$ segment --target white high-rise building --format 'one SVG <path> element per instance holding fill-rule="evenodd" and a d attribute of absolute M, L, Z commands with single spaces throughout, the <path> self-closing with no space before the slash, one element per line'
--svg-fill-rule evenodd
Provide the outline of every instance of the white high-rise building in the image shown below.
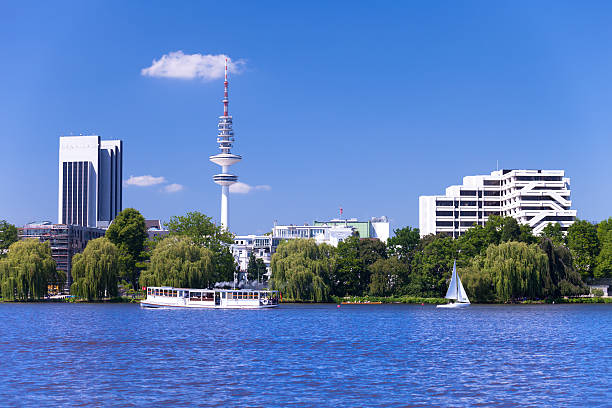
<path fill-rule="evenodd" d="M 220 173 L 213 176 L 213 181 L 217 184 L 221 186 L 221 225 L 225 230 L 229 230 L 229 186 L 237 182 L 238 179 L 236 175 L 230 173 L 229 167 L 241 160 L 241 156 L 233 154 L 230 151 L 234 141 L 233 124 L 233 119 L 228 112 L 228 62 L 226 58 L 225 65 L 224 96 L 223 100 L 224 110 L 223 116 L 219 116 L 217 141 L 221 153 L 209 157 L 210 161 L 222 167 Z"/>
<path fill-rule="evenodd" d="M 564 170 L 497 170 L 488 175 L 467 176 L 463 178 L 463 184 L 448 187 L 444 196 L 419 196 L 419 225 L 421 237 L 430 234 L 445 233 L 456 238 L 474 225 L 484 225 L 490 215 L 511 216 L 520 223 L 530 225 L 534 234 L 539 235 L 548 223 L 559 223 L 564 231 L 573 223 L 576 217 L 576 210 L 571 210 L 570 189 L 570 179 L 566 178 Z"/>
<path fill-rule="evenodd" d="M 98 135 L 90 136 L 60 136 L 59 163 L 58 219 L 58 224 L 69 224 L 93 227 L 106 227 L 122 209 L 122 141 L 118 140 L 106 141 L 101 141 Z"/>

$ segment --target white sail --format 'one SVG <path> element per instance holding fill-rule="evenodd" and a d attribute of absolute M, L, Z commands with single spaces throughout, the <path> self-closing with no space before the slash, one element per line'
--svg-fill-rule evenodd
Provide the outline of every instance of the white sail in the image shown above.
<path fill-rule="evenodd" d="M 459 287 L 458 292 L 457 301 L 459 302 L 466 303 L 470 303 L 470 302 L 464 288 L 460 279 L 458 275 L 457 274 L 458 289 Z"/>
<path fill-rule="evenodd" d="M 458 299 L 458 286 L 457 282 L 458 278 L 456 270 L 456 260 L 454 263 L 453 270 L 450 283 L 446 294 L 445 298 L 450 299 Z"/>

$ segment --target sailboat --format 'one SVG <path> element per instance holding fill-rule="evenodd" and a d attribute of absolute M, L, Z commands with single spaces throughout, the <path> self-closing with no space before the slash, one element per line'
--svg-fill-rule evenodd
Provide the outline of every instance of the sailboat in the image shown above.
<path fill-rule="evenodd" d="M 450 303 L 441 305 L 437 305 L 438 308 L 457 308 L 469 306 L 470 302 L 456 270 L 456 261 L 454 261 L 453 269 L 450 283 L 445 298 L 456 301 Z"/>

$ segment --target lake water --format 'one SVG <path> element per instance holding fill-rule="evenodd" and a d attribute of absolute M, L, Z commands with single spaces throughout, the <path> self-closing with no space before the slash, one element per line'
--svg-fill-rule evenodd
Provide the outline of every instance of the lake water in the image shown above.
<path fill-rule="evenodd" d="M 58 405 L 151 406 L 417 406 L 612 406 L 612 305 L 471 306 L 461 310 L 436 310 L 434 306 L 400 305 L 284 305 L 274 310 L 143 310 L 132 304 L 0 304 L 0 406 L 54 406 Z"/>

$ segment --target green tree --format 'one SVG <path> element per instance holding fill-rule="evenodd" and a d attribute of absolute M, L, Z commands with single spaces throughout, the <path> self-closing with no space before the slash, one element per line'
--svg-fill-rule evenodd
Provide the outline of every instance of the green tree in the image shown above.
<path fill-rule="evenodd" d="M 594 269 L 594 278 L 608 278 L 612 277 L 612 216 L 606 220 L 600 222 L 597 227 L 598 240 L 600 244 L 600 251 L 596 259 L 596 265 Z"/>
<path fill-rule="evenodd" d="M 16 227 L 5 220 L 0 220 L 0 258 L 4 256 L 8 250 L 11 244 L 18 241 L 18 231 Z"/>
<path fill-rule="evenodd" d="M 191 238 L 186 236 L 169 236 L 159 242 L 153 251 L 148 269 L 142 272 L 140 278 L 140 286 L 168 286 L 188 288 L 210 288 L 219 280 L 218 272 L 214 269 L 213 261 L 214 255 L 212 251 L 193 242 Z"/>
<path fill-rule="evenodd" d="M 588 289 L 582 280 L 580 275 L 573 267 L 572 257 L 569 249 L 562 245 L 555 245 L 551 239 L 543 237 L 539 245 L 540 249 L 547 255 L 549 266 L 546 271 L 542 276 L 542 295 L 546 297 L 573 296 L 588 293 Z"/>
<path fill-rule="evenodd" d="M 72 259 L 72 274 L 73 282 L 70 289 L 71 294 L 79 298 L 90 300 L 97 300 L 109 297 L 116 297 L 118 293 L 118 287 L 120 267 L 120 259 L 119 261 L 120 250 L 107 237 L 101 237 L 88 242 L 86 248 L 82 253 L 74 255 Z"/>
<path fill-rule="evenodd" d="M 519 241 L 521 234 L 521 230 L 518 223 L 515 218 L 509 217 L 504 217 L 502 226 L 501 231 L 500 242 Z"/>
<path fill-rule="evenodd" d="M 437 235 L 429 235 L 422 238 L 412 264 L 409 285 L 404 289 L 407 294 L 418 296 L 439 297 L 444 296 L 447 289 L 447 282 L 450 278 L 454 260 L 458 258 L 458 241 L 445 234 L 439 234 Z M 459 267 L 463 264 L 461 258 L 457 260 Z"/>
<path fill-rule="evenodd" d="M 379 259 L 370 266 L 371 276 L 369 287 L 369 294 L 375 296 L 391 296 L 395 294 L 400 294 L 401 289 L 408 281 L 410 271 L 409 264 L 396 257 L 391 257 L 387 259 Z"/>
<path fill-rule="evenodd" d="M 170 236 L 187 236 L 196 244 L 209 249 L 214 253 L 213 265 L 218 274 L 220 280 L 225 281 L 233 280 L 236 269 L 235 260 L 229 249 L 229 245 L 233 243 L 234 235 L 213 223 L 211 218 L 199 212 L 189 212 L 184 216 L 173 216 L 165 225 L 170 232 Z"/>
<path fill-rule="evenodd" d="M 377 260 L 386 258 L 386 249 L 384 243 L 378 240 L 372 239 L 361 239 L 356 236 L 352 236 L 343 241 L 338 244 L 337 255 L 338 255 L 337 264 L 332 281 L 332 293 L 338 296 L 343 296 L 350 295 L 361 296 L 368 293 L 368 289 L 370 282 L 370 273 L 369 266 L 376 262 Z"/>
<path fill-rule="evenodd" d="M 420 240 L 420 233 L 418 228 L 412 228 L 408 226 L 401 229 L 394 229 L 394 236 L 388 239 L 387 244 L 388 255 L 396 257 L 400 260 L 410 263 Z"/>
<path fill-rule="evenodd" d="M 144 217 L 136 210 L 131 207 L 120 212 L 110 225 L 105 235 L 119 250 L 118 258 L 120 267 L 120 277 L 126 280 L 136 287 L 138 280 L 139 270 L 136 264 L 144 257 L 143 253 L 148 236 Z"/>
<path fill-rule="evenodd" d="M 56 264 L 51 255 L 51 249 L 48 242 L 42 243 L 34 239 L 20 240 L 10 245 L 7 257 L 0 259 L 0 290 L 4 300 L 21 300 L 40 299 L 47 295 L 48 285 L 52 283 L 60 283 L 64 275 L 56 273 Z"/>
<path fill-rule="evenodd" d="M 319 302 L 328 300 L 330 293 L 330 281 L 336 267 L 336 248 L 325 244 L 317 245 L 314 240 L 302 239 L 293 239 L 281 243 L 272 257 L 271 264 L 272 275 L 270 285 L 272 289 L 279 290 L 289 299 L 301 301 L 312 301 Z"/>
<path fill-rule="evenodd" d="M 600 249 L 600 245 L 596 226 L 588 221 L 578 219 L 568 228 L 567 237 L 567 245 L 572 254 L 574 262 L 574 266 L 578 272 L 582 275 L 583 279 L 588 279 L 594 277 L 593 273 L 596 265 Z"/>
<path fill-rule="evenodd" d="M 562 228 L 560 224 L 556 222 L 551 222 L 546 225 L 542 231 L 541 236 L 550 239 L 554 245 L 561 245 L 565 244 L 565 237 Z"/>
<path fill-rule="evenodd" d="M 260 281 L 265 278 L 265 273 L 266 275 L 267 270 L 266 266 L 263 260 L 259 258 L 255 258 L 254 254 L 251 254 L 248 261 L 247 270 L 247 279 L 250 281 Z"/>
<path fill-rule="evenodd" d="M 469 266 L 459 271 L 466 289 L 467 294 L 475 300 L 483 301 L 494 299 L 501 301 L 506 301 L 521 298 L 538 298 L 543 296 L 542 277 L 548 273 L 548 258 L 537 245 L 511 241 L 488 246 L 485 257 L 479 256 L 474 259 Z"/>

